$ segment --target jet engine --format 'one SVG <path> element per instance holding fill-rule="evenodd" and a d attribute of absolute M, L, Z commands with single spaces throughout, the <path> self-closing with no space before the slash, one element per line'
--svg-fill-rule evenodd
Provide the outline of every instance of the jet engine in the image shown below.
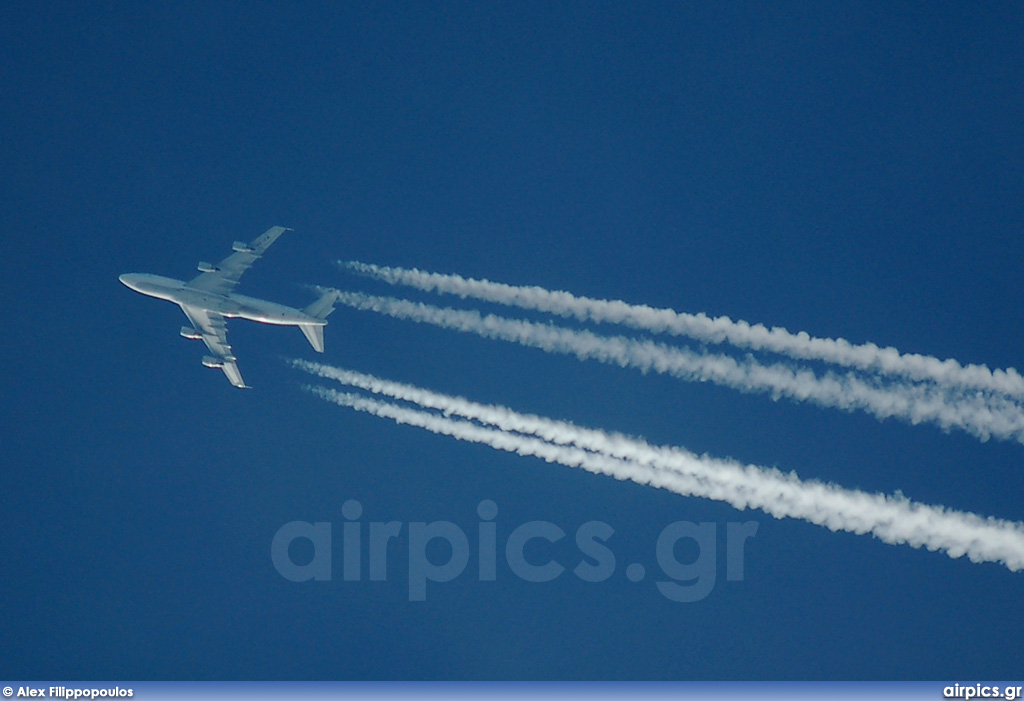
<path fill-rule="evenodd" d="M 203 365 L 209 368 L 222 368 L 224 364 L 224 359 L 218 358 L 211 356 L 204 356 L 202 360 Z"/>
<path fill-rule="evenodd" d="M 197 268 L 200 272 L 206 273 L 210 273 L 219 271 L 219 269 L 208 262 L 202 261 L 198 263 Z"/>
<path fill-rule="evenodd" d="M 192 327 L 181 327 L 180 331 L 180 335 L 185 338 L 191 340 L 201 340 L 202 336 L 202 333 L 196 329 Z"/>
<path fill-rule="evenodd" d="M 248 253 L 253 253 L 256 251 L 250 245 L 239 241 L 235 241 L 232 245 L 233 250 L 237 252 Z"/>

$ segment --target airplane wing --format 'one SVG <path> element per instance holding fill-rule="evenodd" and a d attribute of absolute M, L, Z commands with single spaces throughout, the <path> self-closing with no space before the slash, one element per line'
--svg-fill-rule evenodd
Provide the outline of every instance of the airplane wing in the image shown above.
<path fill-rule="evenodd" d="M 218 294 L 228 294 L 238 282 L 241 276 L 267 249 L 284 231 L 291 230 L 284 227 L 276 226 L 269 229 L 249 244 L 236 242 L 233 247 L 235 252 L 223 260 L 220 264 L 192 279 L 188 284 L 194 288 Z"/>
<path fill-rule="evenodd" d="M 213 357 L 204 358 L 203 363 L 209 367 L 220 367 L 223 371 L 233 386 L 241 388 L 247 387 L 241 376 L 236 363 L 236 359 L 226 338 L 226 323 L 224 317 L 218 313 L 183 304 L 180 307 L 198 332 Z"/>

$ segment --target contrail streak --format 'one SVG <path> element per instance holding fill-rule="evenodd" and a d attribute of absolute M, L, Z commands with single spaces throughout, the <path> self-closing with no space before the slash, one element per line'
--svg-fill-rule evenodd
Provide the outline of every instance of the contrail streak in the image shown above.
<path fill-rule="evenodd" d="M 784 354 L 794 358 L 823 361 L 841 366 L 919 381 L 928 381 L 952 390 L 979 390 L 999 393 L 1010 397 L 1024 398 L 1024 378 L 1014 368 L 990 370 L 986 365 L 962 364 L 953 359 L 942 360 L 931 356 L 901 352 L 894 347 L 880 347 L 872 343 L 853 344 L 843 339 L 813 337 L 804 332 L 793 333 L 782 327 L 769 328 L 724 316 L 710 317 L 702 313 L 691 314 L 615 300 L 595 299 L 533 286 L 516 286 L 460 276 L 350 261 L 338 261 L 343 268 L 393 284 L 540 311 L 585 321 L 616 323 L 647 331 L 687 336 L 705 343 L 728 343 L 738 347 Z"/>
<path fill-rule="evenodd" d="M 437 307 L 417 302 L 336 290 L 339 302 L 354 308 L 516 343 L 556 353 L 670 375 L 689 381 L 707 381 L 747 392 L 760 392 L 849 411 L 862 410 L 880 419 L 897 417 L 915 424 L 926 422 L 936 424 L 946 430 L 957 428 L 984 440 L 992 436 L 1024 442 L 1024 409 L 1008 399 L 983 395 L 950 397 L 934 386 L 896 384 L 884 386 L 869 382 L 851 373 L 841 376 L 829 372 L 820 377 L 810 370 L 795 370 L 780 364 L 764 365 L 751 358 L 740 361 L 725 355 L 699 354 L 687 349 L 617 336 L 607 337 L 584 331 L 491 315 L 483 316 L 477 311 Z"/>
<path fill-rule="evenodd" d="M 339 369 L 298 361 L 296 365 L 313 373 L 365 388 L 447 412 L 446 416 L 320 387 L 308 388 L 325 400 L 440 434 L 514 453 L 667 489 L 686 496 L 700 496 L 729 503 L 739 509 L 757 508 L 777 518 L 799 518 L 833 530 L 872 534 L 884 542 L 944 551 L 954 559 L 966 554 L 972 562 L 999 562 L 1014 572 L 1024 569 L 1024 524 L 913 502 L 902 497 L 865 493 L 815 481 L 803 481 L 791 473 L 693 454 L 679 448 L 654 447 L 640 440 L 519 413 L 506 408 L 475 404 L 466 400 Z M 474 422 L 449 418 L 453 412 L 498 427 L 491 429 Z"/>

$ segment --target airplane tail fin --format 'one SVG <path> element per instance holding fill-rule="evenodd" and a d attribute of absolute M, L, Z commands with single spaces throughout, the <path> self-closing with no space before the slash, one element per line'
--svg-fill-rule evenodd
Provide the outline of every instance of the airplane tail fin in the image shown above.
<path fill-rule="evenodd" d="M 337 299 L 337 291 L 328 291 L 317 300 L 303 310 L 305 314 L 323 320 L 334 311 L 334 305 Z M 298 324 L 301 330 L 313 348 L 318 352 L 324 352 L 324 323 L 317 324 Z"/>

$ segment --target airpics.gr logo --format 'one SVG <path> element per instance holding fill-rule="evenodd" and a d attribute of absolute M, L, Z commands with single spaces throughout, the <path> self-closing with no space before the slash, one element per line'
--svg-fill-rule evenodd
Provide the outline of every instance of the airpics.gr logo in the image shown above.
<path fill-rule="evenodd" d="M 361 522 L 362 504 L 350 499 L 342 505 L 342 579 L 347 582 L 364 581 L 363 553 L 367 555 L 369 581 L 387 581 L 389 555 L 403 540 L 407 547 L 409 601 L 426 601 L 427 583 L 448 583 L 463 574 L 471 561 L 471 540 L 464 529 L 450 521 L 415 522 L 386 521 Z M 663 596 L 677 602 L 696 602 L 708 596 L 716 584 L 720 535 L 724 551 L 726 580 L 743 581 L 745 542 L 756 535 L 759 522 L 727 522 L 723 535 L 715 522 L 677 521 L 664 526 L 655 543 L 655 559 L 659 569 L 656 587 Z M 578 526 L 573 536 L 577 552 L 571 565 L 562 564 L 554 555 L 538 557 L 533 540 L 554 544 L 568 537 L 564 529 L 549 521 L 533 520 L 514 527 L 504 539 L 504 560 L 512 574 L 524 582 L 549 582 L 563 575 L 569 566 L 573 575 L 586 582 L 604 582 L 615 574 L 618 560 L 609 544 L 616 530 L 603 521 L 588 521 Z M 279 528 L 271 543 L 271 561 L 280 575 L 293 582 L 332 581 L 334 568 L 334 530 L 331 522 L 290 521 Z M 490 499 L 478 503 L 475 539 L 477 581 L 497 580 L 499 547 L 497 522 L 498 506 Z M 646 566 L 636 561 L 625 567 L 625 577 L 632 582 L 641 582 L 647 576 Z M 677 557 L 677 552 L 692 553 L 695 545 L 696 557 Z M 293 559 L 293 547 L 307 551 Z"/>

